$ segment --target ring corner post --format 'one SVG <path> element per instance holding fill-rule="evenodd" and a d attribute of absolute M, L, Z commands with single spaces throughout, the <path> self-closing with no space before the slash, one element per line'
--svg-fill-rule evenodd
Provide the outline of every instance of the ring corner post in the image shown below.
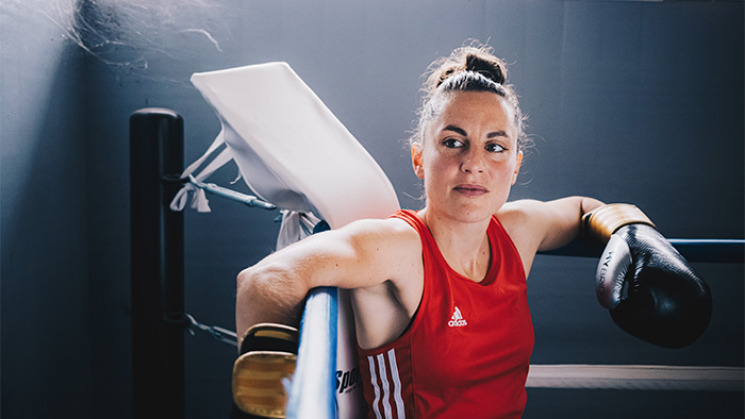
<path fill-rule="evenodd" d="M 184 341 L 183 322 L 178 321 L 184 314 L 184 250 L 183 213 L 170 211 L 169 202 L 180 186 L 177 180 L 183 169 L 183 118 L 171 110 L 159 108 L 144 108 L 130 115 L 130 165 L 132 352 L 133 417 L 183 418 L 185 413 Z"/>

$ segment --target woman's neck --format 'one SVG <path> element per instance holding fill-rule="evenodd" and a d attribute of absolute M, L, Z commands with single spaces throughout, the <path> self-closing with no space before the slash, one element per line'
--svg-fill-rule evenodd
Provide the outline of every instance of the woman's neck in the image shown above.
<path fill-rule="evenodd" d="M 440 215 L 426 207 L 417 213 L 427 226 L 436 242 L 439 249 L 449 266 L 459 273 L 477 282 L 481 281 L 488 271 L 490 260 L 490 247 L 487 234 L 487 229 L 490 222 L 490 218 L 476 222 L 464 222 Z"/>

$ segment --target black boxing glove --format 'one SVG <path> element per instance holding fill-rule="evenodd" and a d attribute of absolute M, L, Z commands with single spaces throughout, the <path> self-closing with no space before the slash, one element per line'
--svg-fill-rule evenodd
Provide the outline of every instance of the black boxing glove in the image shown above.
<path fill-rule="evenodd" d="M 709 287 L 693 270 L 680 254 L 655 228 L 651 221 L 635 206 L 626 204 L 610 204 L 601 207 L 583 216 L 585 230 L 591 235 L 607 243 L 598 265 L 596 276 L 596 293 L 600 304 L 609 309 L 613 321 L 625 331 L 645 341 L 668 348 L 679 348 L 690 344 L 700 337 L 708 326 L 711 317 L 712 301 Z"/>

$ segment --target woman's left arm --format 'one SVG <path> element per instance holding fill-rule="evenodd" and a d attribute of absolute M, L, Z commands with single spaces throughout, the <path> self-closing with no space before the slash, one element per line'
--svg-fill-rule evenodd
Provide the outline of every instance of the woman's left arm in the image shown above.
<path fill-rule="evenodd" d="M 566 245 L 578 237 L 581 231 L 581 220 L 583 215 L 602 205 L 601 201 L 591 198 L 578 196 L 574 196 L 545 202 L 534 200 L 520 200 L 507 203 L 497 212 L 497 216 L 512 239 L 521 257 L 527 275 L 537 252 L 555 249 Z"/>
<path fill-rule="evenodd" d="M 645 341 L 668 348 L 678 348 L 691 344 L 703 334 L 711 320 L 712 302 L 710 289 L 672 245 L 656 230 L 650 220 L 637 207 L 627 204 L 615 204 L 603 205 L 600 201 L 582 197 L 572 197 L 548 202 L 518 201 L 506 205 L 496 214 L 515 244 L 520 255 L 527 275 L 537 251 L 554 249 L 566 245 L 582 233 L 606 243 L 595 277 L 598 301 L 609 310 L 615 323 L 625 331 Z M 586 221 L 582 221 L 583 215 L 593 211 Z M 582 232 L 582 223 L 586 223 L 587 231 Z"/>

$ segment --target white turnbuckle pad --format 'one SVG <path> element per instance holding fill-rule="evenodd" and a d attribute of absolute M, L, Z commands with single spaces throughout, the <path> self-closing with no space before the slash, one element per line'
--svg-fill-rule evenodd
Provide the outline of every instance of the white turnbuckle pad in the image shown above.
<path fill-rule="evenodd" d="M 286 63 L 276 62 L 193 74 L 191 81 L 218 114 L 223 128 L 220 136 L 230 150 L 244 180 L 259 197 L 283 209 L 302 212 L 312 212 L 329 223 L 332 228 L 338 228 L 356 219 L 388 217 L 400 207 L 392 185 L 380 167 L 361 145 L 315 94 Z"/>

